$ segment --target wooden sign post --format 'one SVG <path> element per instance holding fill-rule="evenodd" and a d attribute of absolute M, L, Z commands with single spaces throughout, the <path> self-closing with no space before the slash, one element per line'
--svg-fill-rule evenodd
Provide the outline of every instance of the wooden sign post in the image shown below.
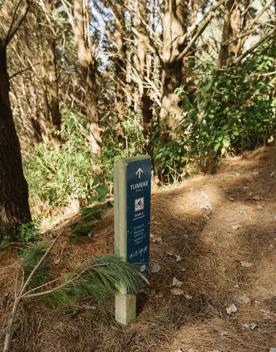
<path fill-rule="evenodd" d="M 140 156 L 142 157 L 128 158 L 121 160 L 115 164 L 114 171 L 114 197 L 115 195 L 114 208 L 115 242 L 114 254 L 119 256 L 129 263 L 135 264 L 139 266 L 141 272 L 147 273 L 149 265 L 149 244 L 151 185 L 151 159 L 147 156 Z M 136 296 L 128 293 L 125 287 L 121 287 L 120 294 L 115 295 L 115 318 L 118 323 L 125 326 L 136 318 Z"/>

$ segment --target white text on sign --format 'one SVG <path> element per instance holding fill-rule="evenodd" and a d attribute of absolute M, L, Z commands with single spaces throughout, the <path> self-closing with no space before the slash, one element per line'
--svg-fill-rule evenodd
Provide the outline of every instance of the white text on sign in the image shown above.
<path fill-rule="evenodd" d="M 144 181 L 139 183 L 133 184 L 130 185 L 130 189 L 133 190 L 144 187 L 148 187 L 148 181 Z"/>

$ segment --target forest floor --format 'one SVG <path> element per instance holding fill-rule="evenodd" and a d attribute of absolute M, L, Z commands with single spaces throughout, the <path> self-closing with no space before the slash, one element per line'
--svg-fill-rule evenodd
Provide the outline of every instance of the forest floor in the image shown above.
<path fill-rule="evenodd" d="M 112 299 L 103 306 L 86 301 L 68 308 L 51 309 L 40 303 L 34 302 L 24 303 L 18 313 L 11 351 L 54 352 L 224 352 L 254 352 L 267 351 L 276 344 L 276 147 L 271 147 L 246 154 L 242 157 L 223 161 L 216 175 L 198 175 L 175 187 L 154 190 L 152 200 L 151 243 L 151 267 L 153 272 L 150 278 L 150 284 L 138 297 L 138 319 L 126 328 L 122 328 L 114 321 L 114 304 Z M 74 242 L 65 237 L 55 251 L 55 270 L 74 269 L 92 254 L 113 253 L 113 216 L 111 211 L 107 217 L 96 225 L 91 236 Z M 1 257 L 0 282 L 0 337 L 2 341 L 11 303 L 9 292 L 13 291 L 17 263 L 8 252 Z M 52 229 L 52 235 L 63 226 L 69 226 L 64 223 Z"/>

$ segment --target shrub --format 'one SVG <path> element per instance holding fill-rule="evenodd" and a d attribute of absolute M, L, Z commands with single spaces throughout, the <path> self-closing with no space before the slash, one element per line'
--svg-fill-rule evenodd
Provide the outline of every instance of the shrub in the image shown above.
<path fill-rule="evenodd" d="M 271 73 L 274 71 L 275 46 L 267 45 L 257 53 L 238 64 L 234 64 L 223 70 L 218 71 L 211 65 L 203 65 L 200 69 L 202 73 L 196 83 L 198 87 L 196 91 L 192 96 L 187 94 L 185 87 L 180 87 L 177 92 L 182 97 L 183 107 L 185 114 L 182 125 L 182 142 L 186 147 L 190 163 L 195 162 L 205 171 L 212 171 L 220 157 L 229 154 L 237 154 L 247 149 L 251 149 L 265 143 L 268 137 L 275 133 L 276 128 L 275 99 L 273 91 L 275 84 L 275 79 Z"/>
<path fill-rule="evenodd" d="M 125 119 L 121 121 L 117 115 L 112 113 L 103 121 L 104 129 L 102 138 L 103 140 L 103 144 L 101 162 L 103 173 L 105 177 L 105 183 L 112 183 L 113 179 L 113 168 L 114 162 L 122 158 L 131 157 L 145 153 L 143 150 L 145 143 L 142 131 L 141 116 L 138 114 L 133 112 L 126 116 Z M 117 126 L 114 130 L 110 126 Z"/>
<path fill-rule="evenodd" d="M 78 199 L 84 203 L 92 196 L 98 195 L 96 191 L 98 183 L 95 184 L 92 172 L 92 163 L 89 146 L 87 139 L 88 124 L 86 119 L 64 109 L 62 127 L 60 132 L 63 143 L 59 144 L 52 140 L 35 145 L 33 154 L 24 158 L 25 173 L 29 186 L 30 194 L 31 198 L 38 198 L 43 201 L 48 203 L 52 206 L 60 206 L 67 205 L 70 198 L 74 198 Z"/>

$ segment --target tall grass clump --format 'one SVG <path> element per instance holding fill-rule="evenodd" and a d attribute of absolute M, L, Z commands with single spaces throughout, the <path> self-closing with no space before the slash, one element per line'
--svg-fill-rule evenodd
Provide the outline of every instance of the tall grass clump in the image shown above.
<path fill-rule="evenodd" d="M 97 183 L 95 185 L 92 169 L 92 163 L 88 139 L 88 123 L 86 119 L 67 110 L 64 110 L 61 130 L 59 135 L 61 142 L 58 143 L 53 140 L 45 141 L 35 145 L 32 154 L 24 158 L 25 173 L 29 186 L 30 197 L 34 201 L 38 200 L 50 204 L 50 206 L 66 206 L 71 199 L 77 199 L 83 203 L 88 202 L 92 196 L 96 194 Z"/>

